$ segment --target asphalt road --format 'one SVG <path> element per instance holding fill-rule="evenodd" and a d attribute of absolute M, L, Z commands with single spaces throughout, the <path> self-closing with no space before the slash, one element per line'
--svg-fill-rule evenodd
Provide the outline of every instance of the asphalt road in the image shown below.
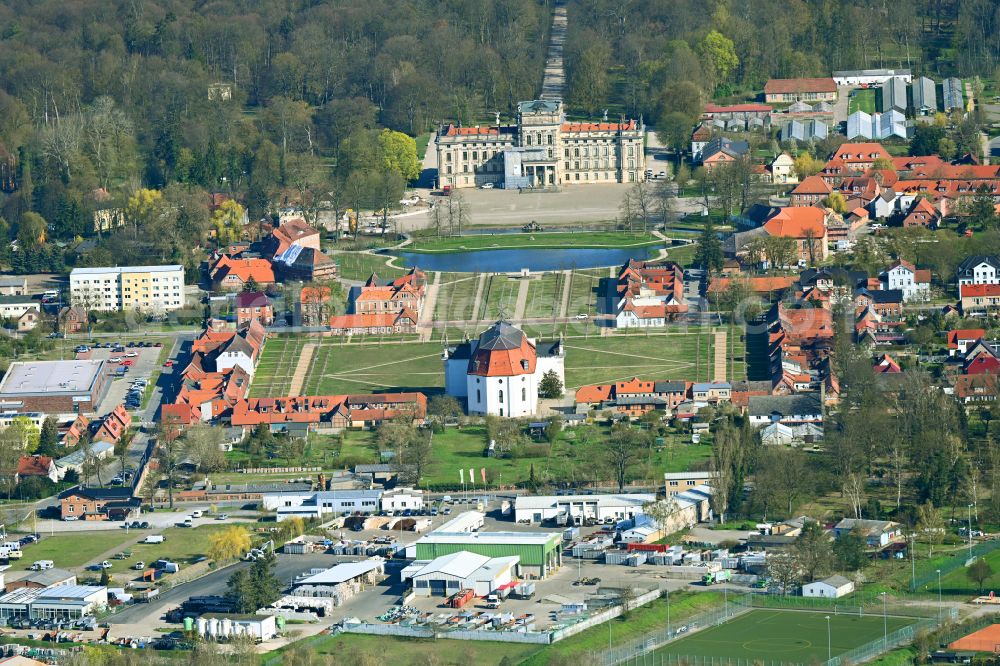
<path fill-rule="evenodd" d="M 136 604 L 108 619 L 111 624 L 133 624 L 147 618 L 159 619 L 166 611 L 179 605 L 188 598 L 192 596 L 224 595 L 227 590 L 226 584 L 230 576 L 238 569 L 248 567 L 250 563 L 240 563 L 214 572 L 202 578 L 176 587 L 163 593 L 154 601 L 148 604 Z M 290 555 L 278 554 L 275 573 L 286 585 L 290 585 L 295 576 L 308 571 L 312 568 L 328 568 L 339 562 L 352 560 L 324 554 L 302 555 Z"/>

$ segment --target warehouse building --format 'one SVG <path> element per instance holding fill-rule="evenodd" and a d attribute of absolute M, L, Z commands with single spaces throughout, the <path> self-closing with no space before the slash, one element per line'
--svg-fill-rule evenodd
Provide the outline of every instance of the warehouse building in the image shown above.
<path fill-rule="evenodd" d="M 557 532 L 484 532 L 446 531 L 447 524 L 419 539 L 413 547 L 407 549 L 407 556 L 413 555 L 414 559 L 428 561 L 463 551 L 494 558 L 518 556 L 521 574 L 529 577 L 544 578 L 562 565 L 562 534 Z"/>
<path fill-rule="evenodd" d="M 484 597 L 494 592 L 511 586 L 516 580 L 519 561 L 519 556 L 498 557 L 494 558 L 465 551 L 460 551 L 428 561 L 416 561 L 402 570 L 400 574 L 403 583 L 411 579 L 415 596 L 449 596 L 465 589 L 471 589 L 476 596 Z"/>
<path fill-rule="evenodd" d="M 6 374 L 0 382 L 0 412 L 38 412 L 54 415 L 70 415 L 94 411 L 107 392 L 111 381 L 104 360 L 59 360 L 55 361 L 32 361 L 11 363 Z"/>
<path fill-rule="evenodd" d="M 56 620 L 73 620 L 92 615 L 108 606 L 107 587 L 99 586 L 73 585 L 56 585 L 44 589 L 20 588 L 0 596 L 0 618 L 5 619 L 22 618 Z"/>
<path fill-rule="evenodd" d="M 340 490 L 338 491 L 324 491 L 305 493 L 292 493 L 263 498 L 263 508 L 276 511 L 278 522 L 297 515 L 303 518 L 321 518 L 325 516 L 336 516 L 344 514 L 369 514 L 378 512 L 383 491 L 379 490 Z"/>
<path fill-rule="evenodd" d="M 554 521 L 560 524 L 581 525 L 588 521 L 604 522 L 608 520 L 616 520 L 629 519 L 640 513 L 644 504 L 655 501 L 655 494 L 615 494 L 609 495 L 518 496 L 514 501 L 514 517 L 517 522 L 541 523 L 547 521 Z"/>

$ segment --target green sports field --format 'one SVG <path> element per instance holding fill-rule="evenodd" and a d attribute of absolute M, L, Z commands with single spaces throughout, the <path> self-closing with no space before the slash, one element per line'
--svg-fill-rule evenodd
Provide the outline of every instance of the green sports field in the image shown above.
<path fill-rule="evenodd" d="M 836 656 L 883 637 L 883 616 L 876 614 L 863 615 L 780 610 L 753 610 L 721 625 L 702 630 L 664 646 L 655 653 L 667 657 L 703 657 L 771 661 L 789 663 L 816 663 L 826 660 L 828 652 L 827 614 L 830 618 L 830 654 Z M 889 616 L 886 623 L 889 634 L 914 623 L 914 619 Z"/>

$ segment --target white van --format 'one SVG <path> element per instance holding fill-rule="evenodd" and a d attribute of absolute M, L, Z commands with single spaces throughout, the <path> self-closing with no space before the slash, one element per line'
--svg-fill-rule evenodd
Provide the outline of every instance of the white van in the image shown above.
<path fill-rule="evenodd" d="M 157 544 L 162 543 L 166 540 L 163 535 L 149 535 L 141 542 L 147 544 Z"/>
<path fill-rule="evenodd" d="M 192 518 L 200 518 L 203 516 L 203 512 L 200 510 L 195 510 L 190 513 Z"/>
<path fill-rule="evenodd" d="M 52 560 L 41 560 L 33 563 L 30 568 L 34 571 L 41 571 L 51 569 L 55 566 Z"/>

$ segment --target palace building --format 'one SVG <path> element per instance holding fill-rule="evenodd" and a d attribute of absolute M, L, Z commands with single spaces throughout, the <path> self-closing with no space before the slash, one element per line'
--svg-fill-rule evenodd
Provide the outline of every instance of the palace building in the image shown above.
<path fill-rule="evenodd" d="M 450 125 L 441 128 L 436 139 L 439 179 L 439 186 L 457 188 L 482 186 L 488 183 L 505 189 L 554 187 L 566 184 L 635 182 L 644 177 L 643 128 L 641 121 L 623 119 L 619 122 L 567 122 L 561 101 L 535 100 L 518 103 L 516 125 L 497 125 L 466 127 Z"/>

